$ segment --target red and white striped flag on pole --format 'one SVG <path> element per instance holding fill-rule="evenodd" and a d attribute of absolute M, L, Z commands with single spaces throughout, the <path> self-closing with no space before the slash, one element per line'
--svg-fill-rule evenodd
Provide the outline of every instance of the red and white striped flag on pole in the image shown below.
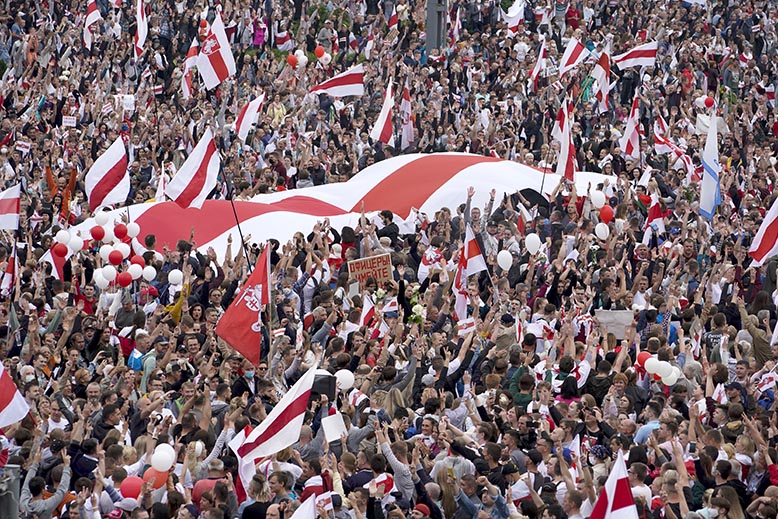
<path fill-rule="evenodd" d="M 294 42 L 291 37 L 288 31 L 284 30 L 286 31 L 277 32 L 275 36 L 275 43 L 277 48 L 282 51 L 292 51 L 294 48 Z"/>
<path fill-rule="evenodd" d="M 569 110 L 568 100 L 564 100 L 558 114 L 556 124 L 552 132 L 552 136 L 560 142 L 560 149 L 555 173 L 572 182 L 575 180 L 575 174 L 577 169 L 574 145 L 572 135 L 572 128 L 573 122 Z"/>
<path fill-rule="evenodd" d="M 18 229 L 20 216 L 20 183 L 0 192 L 0 229 L 5 230 L 10 230 L 14 231 Z"/>
<path fill-rule="evenodd" d="M 599 58 L 592 71 L 591 76 L 596 82 L 596 86 L 592 91 L 598 102 L 598 109 L 599 113 L 603 113 L 607 111 L 607 101 L 611 86 L 610 81 L 610 43 L 607 42 Z"/>
<path fill-rule="evenodd" d="M 128 169 L 128 161 L 122 137 L 120 136 L 114 142 L 92 165 L 85 178 L 85 189 L 89 201 L 90 211 L 95 211 L 100 207 L 124 203 L 129 195 L 131 184 Z"/>
<path fill-rule="evenodd" d="M 639 519 L 637 509 L 635 505 L 628 476 L 627 470 L 622 451 L 619 450 L 607 480 L 596 502 L 589 519 Z"/>
<path fill-rule="evenodd" d="M 228 443 L 230 449 L 236 454 L 238 461 L 238 478 L 235 484 L 236 495 L 239 503 L 245 501 L 251 480 L 256 473 L 256 459 L 248 457 L 243 457 L 238 454 L 238 450 L 254 429 L 249 423 Z"/>
<path fill-rule="evenodd" d="M 373 302 L 372 297 L 369 293 L 365 292 L 363 296 L 363 302 L 362 311 L 360 317 L 360 326 L 369 326 L 375 317 L 375 307 Z"/>
<path fill-rule="evenodd" d="M 408 148 L 415 140 L 415 132 L 412 114 L 412 107 L 410 94 L 409 77 L 406 77 L 405 85 L 404 86 L 400 105 L 401 127 L 402 132 L 401 143 L 401 149 L 404 150 Z"/>
<path fill-rule="evenodd" d="M 457 335 L 461 337 L 465 336 L 476 329 L 476 323 L 474 317 L 470 317 L 468 318 L 457 322 Z"/>
<path fill-rule="evenodd" d="M 537 60 L 531 74 L 530 79 L 530 84 L 529 86 L 533 92 L 537 90 L 538 82 L 541 72 L 547 68 L 547 49 L 545 40 L 542 41 Z"/>
<path fill-rule="evenodd" d="M 192 69 L 197 66 L 199 50 L 199 44 L 197 38 L 194 38 L 189 48 L 183 65 L 182 86 L 183 99 L 187 100 L 191 98 L 193 87 L 193 76 Z"/>
<path fill-rule="evenodd" d="M 639 109 L 639 98 L 635 94 L 630 113 L 626 125 L 624 134 L 620 140 L 619 145 L 624 155 L 628 157 L 636 158 L 640 158 L 640 132 Z"/>
<path fill-rule="evenodd" d="M 622 54 L 618 55 L 613 58 L 614 63 L 618 65 L 619 69 L 623 70 L 632 67 L 642 67 L 644 66 L 651 67 L 655 66 L 658 46 L 656 40 L 648 43 L 638 46 Z"/>
<path fill-rule="evenodd" d="M 144 0 L 137 0 L 136 9 L 136 32 L 134 38 L 134 53 L 136 61 L 143 53 L 145 42 L 148 35 L 148 22 L 145 11 Z"/>
<path fill-rule="evenodd" d="M 584 45 L 576 38 L 571 38 L 569 41 L 561 60 L 559 68 L 559 74 L 560 80 L 568 72 L 584 61 L 589 55 L 589 53 Z"/>
<path fill-rule="evenodd" d="M 776 199 L 765 216 L 751 245 L 749 250 L 749 254 L 753 259 L 752 265 L 756 266 L 760 266 L 765 263 L 768 259 L 778 254 L 778 199 Z M 778 325 L 774 328 L 778 331 Z"/>
<path fill-rule="evenodd" d="M 390 31 L 393 29 L 397 28 L 399 21 L 398 15 L 396 9 L 396 7 L 393 3 L 393 8 L 387 23 L 388 29 Z"/>
<path fill-rule="evenodd" d="M 305 414 L 307 409 L 316 372 L 316 367 L 311 367 L 289 390 L 257 428 L 252 431 L 237 451 L 237 455 L 243 458 L 253 459 L 270 456 L 292 445 L 299 440 L 301 428 L 304 422 Z"/>
<path fill-rule="evenodd" d="M 201 46 L 197 62 L 197 67 L 207 90 L 215 88 L 223 81 L 236 73 L 236 66 L 221 16 L 218 11 L 208 34 Z"/>
<path fill-rule="evenodd" d="M 455 312 L 457 321 L 463 321 L 467 319 L 467 301 L 468 297 L 467 288 L 467 280 L 469 276 L 477 274 L 487 269 L 485 259 L 479 246 L 471 227 L 467 224 L 465 239 L 460 254 L 455 277 L 452 289 L 455 295 Z"/>
<path fill-rule="evenodd" d="M 90 0 L 88 3 L 83 34 L 84 43 L 87 49 L 91 50 L 93 39 L 90 27 L 98 21 L 102 19 L 102 17 L 99 11 L 95 0 Z"/>
<path fill-rule="evenodd" d="M 371 32 L 368 37 L 367 42 L 364 48 L 364 52 L 366 59 L 370 59 L 371 52 L 374 46 L 374 38 Z"/>
<path fill-rule="evenodd" d="M 381 111 L 370 133 L 370 138 L 376 142 L 381 142 L 388 145 L 393 145 L 394 141 L 393 120 L 393 115 L 394 101 L 391 77 L 386 88 Z"/>
<path fill-rule="evenodd" d="M 166 187 L 165 194 L 183 208 L 193 207 L 201 208 L 208 194 L 216 187 L 220 164 L 220 157 L 212 131 L 208 128 L 187 159 Z"/>
<path fill-rule="evenodd" d="M 310 93 L 320 94 L 324 93 L 334 97 L 359 96 L 364 95 L 364 69 L 361 63 L 332 78 L 323 82 L 311 89 Z"/>
<path fill-rule="evenodd" d="M 243 109 L 241 110 L 235 123 L 235 131 L 237 136 L 244 142 L 245 142 L 253 124 L 256 123 L 260 111 L 266 95 L 263 92 L 261 95 L 245 105 Z"/>
<path fill-rule="evenodd" d="M 18 260 L 16 245 L 16 243 L 14 243 L 11 254 L 9 255 L 4 272 L 2 274 L 2 278 L 0 281 L 0 294 L 7 297 L 11 294 L 15 286 L 17 270 Z"/>
<path fill-rule="evenodd" d="M 10 374 L 0 362 L 0 429 L 19 422 L 26 417 L 29 412 L 29 406 L 19 391 Z"/>

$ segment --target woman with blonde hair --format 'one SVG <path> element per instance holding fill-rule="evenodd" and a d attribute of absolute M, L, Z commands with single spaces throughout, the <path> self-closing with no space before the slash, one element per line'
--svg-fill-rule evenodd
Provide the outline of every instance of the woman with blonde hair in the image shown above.
<path fill-rule="evenodd" d="M 448 471 L 441 471 L 443 470 L 437 472 L 435 479 L 435 481 L 440 488 L 440 499 L 441 507 L 444 513 L 443 516 L 447 518 L 454 516 L 458 509 L 456 501 L 458 490 L 456 487 L 456 483 L 452 476 L 449 475 Z"/>

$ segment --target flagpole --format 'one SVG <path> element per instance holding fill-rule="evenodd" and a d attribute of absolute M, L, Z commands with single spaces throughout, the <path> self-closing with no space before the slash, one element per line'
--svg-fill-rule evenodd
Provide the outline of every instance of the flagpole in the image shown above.
<path fill-rule="evenodd" d="M 245 257 L 250 274 L 252 269 L 250 260 L 247 249 L 234 202 L 235 190 L 234 182 L 231 178 L 229 181 L 224 174 L 223 168 L 221 168 L 221 173 L 224 177 L 224 182 L 226 182 L 229 188 L 229 198 L 235 220 Z"/>

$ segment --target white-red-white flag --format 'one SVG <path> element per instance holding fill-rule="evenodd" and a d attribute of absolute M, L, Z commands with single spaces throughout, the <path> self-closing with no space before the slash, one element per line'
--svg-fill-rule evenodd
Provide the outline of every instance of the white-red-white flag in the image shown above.
<path fill-rule="evenodd" d="M 778 199 L 776 199 L 765 216 L 751 245 L 749 250 L 749 254 L 753 260 L 752 265 L 756 266 L 760 266 L 770 258 L 778 254 Z M 774 327 L 778 330 L 778 326 Z"/>
<path fill-rule="evenodd" d="M 571 114 L 569 112 L 569 105 L 567 100 L 565 100 L 558 112 L 556 123 L 552 136 L 560 142 L 560 149 L 555 172 L 573 183 L 577 171 L 576 156 L 572 135 L 572 127 L 573 123 Z"/>
<path fill-rule="evenodd" d="M 275 38 L 275 42 L 276 46 L 279 50 L 286 51 L 290 51 L 294 49 L 294 43 L 289 32 L 285 30 L 276 33 Z"/>
<path fill-rule="evenodd" d="M 73 253 L 71 249 L 68 246 L 66 254 L 64 257 L 53 254 L 52 250 L 50 249 L 43 254 L 39 260 L 39 264 L 48 263 L 52 266 L 52 276 L 56 279 L 64 280 L 64 266 L 66 262 Z"/>
<path fill-rule="evenodd" d="M 123 140 L 120 135 L 109 148 L 95 161 L 85 177 L 85 188 L 91 212 L 101 207 L 125 202 L 129 194 L 131 185 L 128 169 L 128 160 Z"/>
<path fill-rule="evenodd" d="M 559 68 L 559 74 L 560 80 L 568 72 L 573 69 L 585 60 L 590 55 L 586 48 L 578 39 L 573 37 L 569 41 L 561 60 Z"/>
<path fill-rule="evenodd" d="M 545 40 L 542 41 L 536 62 L 531 74 L 530 79 L 530 84 L 529 86 L 533 92 L 537 90 L 538 82 L 540 75 L 547 67 L 547 49 Z"/>
<path fill-rule="evenodd" d="M 620 147 L 624 155 L 636 159 L 640 157 L 640 131 L 639 108 L 639 98 L 635 94 L 629 116 L 626 123 L 625 131 L 619 142 Z"/>
<path fill-rule="evenodd" d="M 364 48 L 364 52 L 366 59 L 370 59 L 371 52 L 374 46 L 374 38 L 371 32 L 368 37 L 367 41 Z"/>
<path fill-rule="evenodd" d="M 145 42 L 148 35 L 148 22 L 145 10 L 144 0 L 136 0 L 136 30 L 134 38 L 134 53 L 136 61 L 143 53 Z"/>
<path fill-rule="evenodd" d="M 591 76 L 596 82 L 596 86 L 593 90 L 594 97 L 598 102 L 598 112 L 603 113 L 607 111 L 607 101 L 611 86 L 610 79 L 610 54 L 609 43 L 607 43 L 592 71 Z"/>
<path fill-rule="evenodd" d="M 644 66 L 651 67 L 655 66 L 658 46 L 656 40 L 648 43 L 638 46 L 620 55 L 614 56 L 613 61 L 621 70 L 632 67 L 642 67 Z"/>
<path fill-rule="evenodd" d="M 365 292 L 363 295 L 363 302 L 362 311 L 360 317 L 360 326 L 369 326 L 375 317 L 375 308 L 374 303 L 372 297 L 369 293 Z"/>
<path fill-rule="evenodd" d="M 91 50 L 93 39 L 90 27 L 98 21 L 102 19 L 102 17 L 99 11 L 95 0 L 89 0 L 87 7 L 87 11 L 83 33 L 83 37 L 84 43 L 87 49 Z"/>
<path fill-rule="evenodd" d="M 392 80 L 390 79 L 386 89 L 381 111 L 369 135 L 373 141 L 391 145 L 394 141 L 393 120 L 394 96 L 393 98 Z"/>
<path fill-rule="evenodd" d="M 204 82 L 206 89 L 210 90 L 216 87 L 223 81 L 236 73 L 236 65 L 225 30 L 221 15 L 217 12 L 209 31 L 201 46 L 197 62 L 197 68 Z"/>
<path fill-rule="evenodd" d="M 208 128 L 187 159 L 168 184 L 164 194 L 184 208 L 191 207 L 200 208 L 208 195 L 216 186 L 220 165 L 220 157 L 212 131 Z"/>
<path fill-rule="evenodd" d="M 400 105 L 401 127 L 402 132 L 401 143 L 401 149 L 404 150 L 411 146 L 411 145 L 415 140 L 415 132 L 413 120 L 411 99 L 410 92 L 409 78 L 407 76 L 404 86 Z"/>
<path fill-rule="evenodd" d="M 299 440 L 301 428 L 303 424 L 309 401 L 312 387 L 317 370 L 314 366 L 309 369 L 289 390 L 257 428 L 252 431 L 237 451 L 238 456 L 253 459 L 270 456 L 292 445 Z"/>
<path fill-rule="evenodd" d="M 238 455 L 238 451 L 240 447 L 253 430 L 253 427 L 248 423 L 228 444 L 229 448 L 235 453 L 238 460 L 238 473 L 239 477 L 235 483 L 236 496 L 239 502 L 245 501 L 250 484 L 253 477 L 257 472 L 255 463 L 256 459 L 245 457 Z"/>
<path fill-rule="evenodd" d="M 199 44 L 197 38 L 194 38 L 189 48 L 183 65 L 182 86 L 183 99 L 187 100 L 191 97 L 194 85 L 193 80 L 194 79 L 192 69 L 197 66 L 199 51 Z"/>
<path fill-rule="evenodd" d="M 476 323 L 474 317 L 469 317 L 469 318 L 461 320 L 457 322 L 457 335 L 461 337 L 465 336 L 476 329 Z"/>
<path fill-rule="evenodd" d="M 396 7 L 393 3 L 393 8 L 391 13 L 387 22 L 388 30 L 396 29 L 398 25 L 399 21 L 398 15 L 396 9 Z"/>
<path fill-rule="evenodd" d="M 460 262 L 464 261 L 465 273 L 468 277 L 479 273 L 487 269 L 486 261 L 478 244 L 471 226 L 467 224 L 464 244 L 460 258 Z"/>
<path fill-rule="evenodd" d="M 8 257 L 5 269 L 0 280 L 0 294 L 7 297 L 11 294 L 14 288 L 16 280 L 18 260 L 16 243 L 14 243 L 12 250 Z"/>
<path fill-rule="evenodd" d="M 241 110 L 235 123 L 235 134 L 244 142 L 245 142 L 252 127 L 256 123 L 263 103 L 266 95 L 263 92 L 262 94 L 245 105 L 243 109 Z"/>
<path fill-rule="evenodd" d="M 19 226 L 20 214 L 20 201 L 21 185 L 18 184 L 0 192 L 0 229 L 5 230 L 17 230 Z"/>
<path fill-rule="evenodd" d="M 639 519 L 632 493 L 627 471 L 622 452 L 619 448 L 616 461 L 612 466 L 607 480 L 590 515 L 590 519 Z"/>
<path fill-rule="evenodd" d="M 516 1 L 509 9 L 507 13 L 501 9 L 500 13 L 503 20 L 508 25 L 508 29 L 515 34 L 519 32 L 519 28 L 524 21 L 524 7 L 523 3 Z"/>
<path fill-rule="evenodd" d="M 19 391 L 10 374 L 0 362 L 0 429 L 19 422 L 26 417 L 29 412 L 29 406 Z"/>
<path fill-rule="evenodd" d="M 325 93 L 333 97 L 360 96 L 364 94 L 364 69 L 362 64 L 358 64 L 350 69 L 327 80 L 312 88 L 310 92 L 317 94 Z"/>
<path fill-rule="evenodd" d="M 352 51 L 357 52 L 358 50 L 359 44 L 357 39 L 353 32 L 349 32 L 348 40 L 348 44 Z"/>

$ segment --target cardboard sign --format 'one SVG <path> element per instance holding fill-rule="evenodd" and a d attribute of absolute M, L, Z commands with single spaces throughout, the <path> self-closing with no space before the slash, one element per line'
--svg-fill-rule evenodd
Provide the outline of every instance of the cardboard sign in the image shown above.
<path fill-rule="evenodd" d="M 364 289 L 366 280 L 372 276 L 381 287 L 384 283 L 393 279 L 391 257 L 390 253 L 386 253 L 380 255 L 349 261 L 348 266 L 349 275 L 350 279 L 358 281 L 361 289 Z"/>
<path fill-rule="evenodd" d="M 135 96 L 132 94 L 122 96 L 122 101 L 123 109 L 130 112 L 135 110 Z"/>
<path fill-rule="evenodd" d="M 337 412 L 336 414 L 322 418 L 321 422 L 324 432 L 326 441 L 330 443 L 334 441 L 340 440 L 342 434 L 347 432 L 341 413 Z"/>
<path fill-rule="evenodd" d="M 609 333 L 613 333 L 616 339 L 619 340 L 626 338 L 630 326 L 634 318 L 634 312 L 630 310 L 598 310 L 596 312 L 596 316 L 601 326 L 606 326 Z"/>
<path fill-rule="evenodd" d="M 76 117 L 74 116 L 63 116 L 62 119 L 62 123 L 64 127 L 71 127 L 75 128 L 77 123 Z"/>

